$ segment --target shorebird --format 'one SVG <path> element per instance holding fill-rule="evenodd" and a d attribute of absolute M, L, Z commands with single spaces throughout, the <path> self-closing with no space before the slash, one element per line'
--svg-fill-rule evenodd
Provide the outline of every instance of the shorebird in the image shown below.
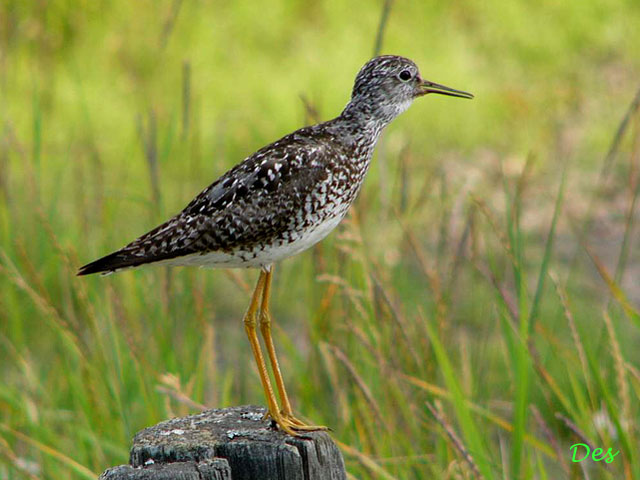
<path fill-rule="evenodd" d="M 326 122 L 302 128 L 260 149 L 224 174 L 198 195 L 178 214 L 119 250 L 80 268 L 78 275 L 109 273 L 150 264 L 228 268 L 259 268 L 260 272 L 248 309 L 244 316 L 244 325 L 253 353 L 266 398 L 269 416 L 282 431 L 292 435 L 305 431 L 321 430 L 327 427 L 308 425 L 295 417 L 281 374 L 271 333 L 270 294 L 274 264 L 309 248 L 324 238 L 340 223 L 359 192 L 371 161 L 375 146 L 384 128 L 411 105 L 416 98 L 432 93 L 472 99 L 472 94 L 422 79 L 416 64 L 405 57 L 386 55 L 373 58 L 363 66 L 357 75 L 350 100 L 340 115 Z M 258 326 L 262 335 L 280 399 L 280 407 L 275 396 L 257 333 Z"/>

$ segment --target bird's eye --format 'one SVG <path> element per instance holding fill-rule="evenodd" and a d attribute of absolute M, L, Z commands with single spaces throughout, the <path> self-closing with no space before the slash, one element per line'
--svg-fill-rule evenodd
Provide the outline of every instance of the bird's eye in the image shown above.
<path fill-rule="evenodd" d="M 410 71 L 408 70 L 402 70 L 404 71 L 400 72 L 399 77 L 402 81 L 407 81 L 411 79 L 412 77 L 412 75 Z"/>

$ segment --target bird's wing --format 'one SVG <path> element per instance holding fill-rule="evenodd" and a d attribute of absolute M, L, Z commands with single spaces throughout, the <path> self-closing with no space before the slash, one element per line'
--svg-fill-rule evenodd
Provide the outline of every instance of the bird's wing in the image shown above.
<path fill-rule="evenodd" d="M 249 248 L 260 242 L 267 242 L 286 231 L 294 215 L 303 208 L 307 198 L 328 175 L 326 165 L 335 152 L 330 152 L 326 142 L 309 143 L 308 139 L 303 143 L 295 141 L 294 133 L 260 150 L 224 174 L 192 200 L 182 212 L 119 250 L 81 268 L 78 275 L 120 270 L 188 255 L 216 251 L 232 251 L 240 247 Z"/>

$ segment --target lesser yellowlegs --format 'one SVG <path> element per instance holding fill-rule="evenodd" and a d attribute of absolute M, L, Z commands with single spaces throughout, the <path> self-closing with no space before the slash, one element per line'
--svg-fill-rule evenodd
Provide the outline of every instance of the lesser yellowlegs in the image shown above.
<path fill-rule="evenodd" d="M 260 268 L 260 274 L 244 322 L 266 396 L 269 414 L 281 429 L 289 434 L 325 428 L 305 424 L 294 416 L 279 368 L 272 337 L 269 303 L 273 264 L 307 249 L 328 235 L 344 217 L 359 191 L 370 164 L 374 148 L 384 127 L 409 107 L 416 98 L 431 92 L 463 98 L 474 98 L 471 94 L 423 80 L 414 61 L 398 56 L 379 56 L 369 61 L 357 74 L 350 101 L 339 116 L 327 122 L 300 129 L 259 150 L 228 171 L 203 191 L 179 214 L 115 252 L 82 267 L 77 274 L 108 273 L 149 264 Z M 279 406 L 272 387 L 256 330 L 258 325 L 262 334 L 280 398 Z"/>

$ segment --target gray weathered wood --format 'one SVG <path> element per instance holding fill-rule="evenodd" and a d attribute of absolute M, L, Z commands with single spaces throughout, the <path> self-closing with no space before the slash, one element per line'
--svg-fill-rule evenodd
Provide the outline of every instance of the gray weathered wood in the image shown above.
<path fill-rule="evenodd" d="M 250 406 L 210 410 L 194 415 L 172 419 L 140 431 L 135 437 L 130 454 L 130 465 L 112 468 L 102 474 L 101 480 L 162 480 L 167 479 L 196 480 L 345 480 L 346 475 L 343 458 L 338 448 L 326 432 L 313 432 L 296 437 L 292 437 L 272 427 L 270 421 L 262 419 L 265 413 L 265 408 Z"/>
<path fill-rule="evenodd" d="M 184 462 L 161 464 L 153 464 L 142 467 L 135 468 L 129 465 L 123 465 L 109 469 L 100 476 L 100 480 L 232 480 L 230 467 L 227 461 L 223 459 L 215 459 L 201 462 Z"/>

